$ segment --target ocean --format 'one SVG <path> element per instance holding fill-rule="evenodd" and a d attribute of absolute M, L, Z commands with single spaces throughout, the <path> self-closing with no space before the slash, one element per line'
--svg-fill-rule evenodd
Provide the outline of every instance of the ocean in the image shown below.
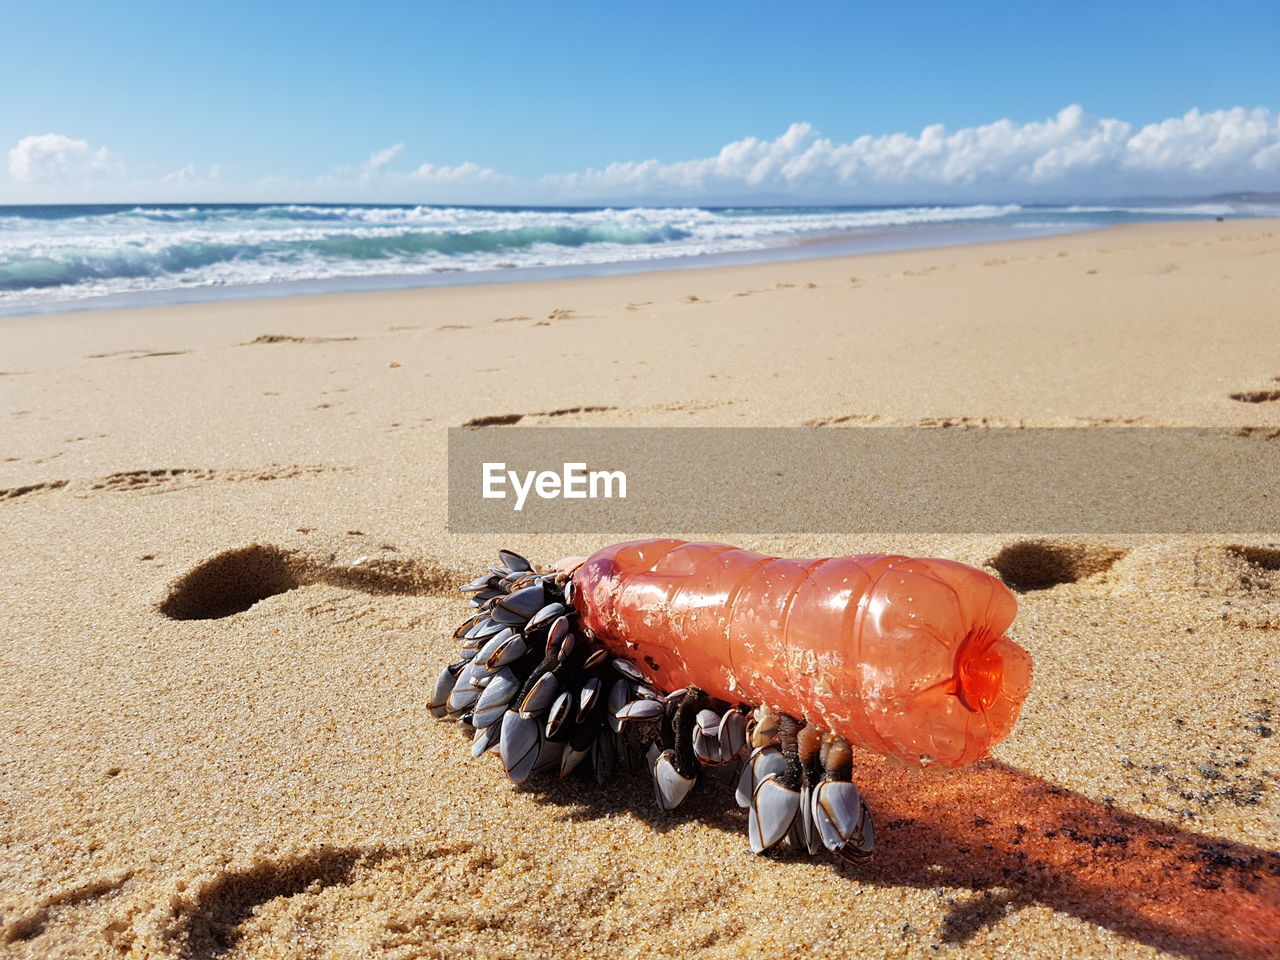
<path fill-rule="evenodd" d="M 555 278 L 823 256 L 1056 234 L 1138 221 L 1280 216 L 1280 203 L 1214 199 L 1194 202 L 1038 206 L 1013 204 L 864 206 L 579 208 L 341 204 L 157 204 L 0 206 L 0 316 L 232 298 Z"/>

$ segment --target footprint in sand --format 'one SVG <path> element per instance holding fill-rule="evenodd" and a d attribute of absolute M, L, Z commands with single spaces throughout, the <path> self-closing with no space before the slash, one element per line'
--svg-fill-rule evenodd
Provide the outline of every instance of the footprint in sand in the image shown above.
<path fill-rule="evenodd" d="M 243 869 L 218 871 L 212 878 L 180 887 L 172 908 L 176 928 L 166 932 L 174 942 L 156 946 L 168 953 L 172 947 L 179 956 L 208 960 L 230 954 L 247 933 L 250 920 L 259 933 L 264 925 L 270 927 L 270 906 L 297 909 L 299 900 L 321 902 L 331 890 L 344 888 L 398 853 L 382 847 L 325 847 L 308 854 L 291 858 L 267 859 Z M 115 947 L 125 953 L 140 946 L 128 932 Z"/>
<path fill-rule="evenodd" d="M 337 342 L 349 342 L 359 339 L 353 336 L 338 337 L 298 336 L 278 334 L 264 334 L 238 345 L 242 346 L 280 344 L 315 344 Z"/>
<path fill-rule="evenodd" d="M 16 499 L 28 495 L 58 490 L 68 486 L 69 480 L 57 480 L 48 482 L 31 484 L 4 489 L 0 489 L 0 501 Z"/>
<path fill-rule="evenodd" d="M 504 426 L 517 424 L 524 419 L 525 414 L 500 414 L 474 417 L 462 423 L 461 427 L 476 429 L 495 426 Z"/>
<path fill-rule="evenodd" d="M 346 565 L 327 556 L 323 559 L 268 544 L 258 543 L 223 551 L 197 564 L 170 584 L 156 610 L 170 620 L 205 620 L 220 619 L 247 611 L 262 600 L 300 588 L 320 584 L 350 589 L 374 595 L 456 596 L 456 585 L 467 580 L 467 571 L 451 569 L 431 561 L 422 561 L 401 557 L 361 557 Z M 358 531 L 348 531 L 348 535 L 363 535 Z"/>
<path fill-rule="evenodd" d="M 1280 389 L 1261 389 L 1263 390 L 1243 391 L 1229 394 L 1229 398 L 1234 401 L 1254 404 L 1280 401 Z M 1279 381 L 1280 378 L 1272 378 Z"/>
<path fill-rule="evenodd" d="M 606 955 L 614 932 L 604 918 L 631 911 L 642 917 L 662 909 L 660 898 L 618 881 L 613 870 L 589 865 L 580 868 L 574 883 L 547 890 L 540 862 L 506 846 L 443 838 L 398 848 L 369 845 L 323 847 L 297 855 L 241 859 L 233 869 L 194 864 L 170 901 L 157 905 L 153 920 L 130 930 L 130 940 L 113 944 L 119 954 L 181 956 L 194 960 L 275 955 L 299 956 L 300 945 L 340 946 L 342 956 L 448 957 L 463 956 L 542 956 L 563 954 L 566 942 L 582 946 L 582 953 Z M 666 932 L 672 955 L 696 956 L 712 945 L 728 955 L 748 954 L 737 941 L 749 929 L 730 913 L 716 908 L 710 894 L 681 909 L 679 929 Z M 512 912 L 509 905 L 539 902 L 541 909 Z"/>
<path fill-rule="evenodd" d="M 607 412 L 618 410 L 616 406 L 592 405 L 584 405 L 522 414 L 503 414 L 474 417 L 464 422 L 461 426 L 474 429 L 495 426 L 507 426 L 516 424 L 527 418 L 553 418 L 578 414 L 585 414 Z"/>
<path fill-rule="evenodd" d="M 1023 593 L 1051 589 L 1059 585 L 1098 581 L 1129 551 L 1100 544 L 1066 541 L 1031 540 L 1017 542 L 1004 546 L 986 565 L 995 570 L 1006 585 L 1016 592 Z"/>
<path fill-rule="evenodd" d="M 271 465 L 256 469 L 165 468 L 116 472 L 90 484 L 90 491 L 125 491 L 140 490 L 151 492 L 212 482 L 268 481 L 320 474 L 340 469 L 322 465 Z"/>
<path fill-rule="evenodd" d="M 133 876 L 133 871 L 125 871 L 112 876 L 92 879 L 71 886 L 43 898 L 31 909 L 24 912 L 17 911 L 17 915 L 0 927 L 0 943 L 10 944 L 34 940 L 44 934 L 48 928 L 68 919 L 65 915 L 77 908 L 95 907 L 102 900 L 118 893 Z"/>
<path fill-rule="evenodd" d="M 88 355 L 85 359 L 100 359 L 117 358 L 134 360 L 138 359 L 184 355 L 191 352 L 187 350 L 158 351 L 154 350 L 126 350 L 107 353 Z"/>
<path fill-rule="evenodd" d="M 813 428 L 837 426 L 847 424 L 852 426 L 879 422 L 885 418 L 881 415 L 875 414 L 850 414 L 838 416 L 814 418 L 803 422 L 802 426 Z"/>
<path fill-rule="evenodd" d="M 74 486 L 67 480 L 58 480 L 0 489 L 0 501 L 15 499 L 29 495 L 53 492 L 65 489 L 80 496 L 102 492 L 123 492 L 136 491 L 153 493 L 186 488 L 212 482 L 234 482 L 279 480 L 338 471 L 347 472 L 351 468 L 322 465 L 269 465 L 254 469 L 160 468 L 117 472 L 90 482 L 78 481 Z"/>

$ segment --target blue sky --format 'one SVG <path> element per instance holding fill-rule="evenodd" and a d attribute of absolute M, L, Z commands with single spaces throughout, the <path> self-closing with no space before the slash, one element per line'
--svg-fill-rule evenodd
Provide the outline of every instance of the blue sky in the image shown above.
<path fill-rule="evenodd" d="M 48 1 L 8 5 L 0 72 L 0 160 L 8 152 L 7 178 L 0 168 L 0 201 L 189 199 L 582 200 L 772 195 L 825 199 L 966 199 L 1011 190 L 1009 199 L 1130 192 L 1149 183 L 1154 192 L 1280 188 L 1280 95 L 1280 2 L 962 3 L 952 2 L 676 4 L 318 2 L 189 4 Z M 1175 122 L 1138 141 L 1144 127 Z M 884 138 L 905 133 L 916 146 Z M 922 132 L 942 124 L 942 139 Z M 896 156 L 910 172 L 890 169 Z"/>

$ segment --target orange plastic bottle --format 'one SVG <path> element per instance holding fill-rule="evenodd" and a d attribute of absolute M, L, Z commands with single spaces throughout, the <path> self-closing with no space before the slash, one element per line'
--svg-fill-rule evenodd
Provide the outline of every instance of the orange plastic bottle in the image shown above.
<path fill-rule="evenodd" d="M 882 554 L 806 560 L 778 559 L 720 544 L 663 539 L 620 543 L 593 554 L 573 572 L 574 600 L 585 626 L 614 654 L 633 660 L 655 686 L 667 692 L 692 684 L 727 702 L 769 706 L 845 737 L 855 745 L 915 766 L 960 767 L 982 758 L 1011 731 L 1030 686 L 1032 663 L 1028 652 L 1003 635 L 1016 616 L 1016 599 L 1000 581 L 977 569 L 953 561 Z"/>

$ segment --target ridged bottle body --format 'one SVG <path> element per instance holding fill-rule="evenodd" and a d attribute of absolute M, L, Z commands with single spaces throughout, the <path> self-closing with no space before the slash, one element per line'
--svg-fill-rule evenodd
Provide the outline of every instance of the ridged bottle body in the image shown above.
<path fill-rule="evenodd" d="M 914 766 L 959 767 L 981 758 L 1011 730 L 1030 685 L 1031 663 L 1028 653 L 1003 635 L 1016 615 L 1016 600 L 1000 580 L 955 561 L 874 555 L 819 559 L 783 559 L 719 544 L 664 539 L 620 543 L 592 554 L 574 573 L 575 600 L 585 625 L 614 653 L 631 659 L 664 691 L 695 685 L 730 703 L 764 704 L 846 737 L 854 744 Z"/>

